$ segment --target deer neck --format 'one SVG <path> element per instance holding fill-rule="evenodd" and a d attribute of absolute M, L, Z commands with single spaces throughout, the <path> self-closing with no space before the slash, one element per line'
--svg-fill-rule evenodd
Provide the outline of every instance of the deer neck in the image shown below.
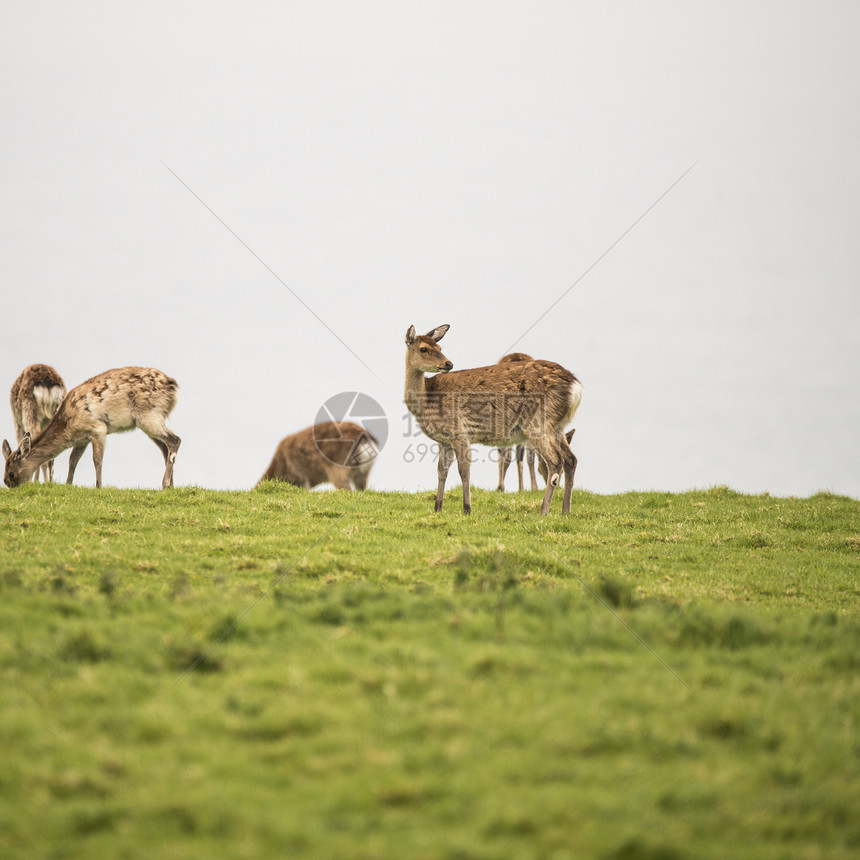
<path fill-rule="evenodd" d="M 422 411 L 422 407 L 427 386 L 424 372 L 413 367 L 407 362 L 404 396 L 404 400 L 411 413 L 418 415 Z"/>
<path fill-rule="evenodd" d="M 29 470 L 31 475 L 43 464 L 56 457 L 70 446 L 65 422 L 61 419 L 57 420 L 59 412 L 40 435 L 32 441 L 29 454 L 22 461 L 22 465 L 25 470 Z"/>

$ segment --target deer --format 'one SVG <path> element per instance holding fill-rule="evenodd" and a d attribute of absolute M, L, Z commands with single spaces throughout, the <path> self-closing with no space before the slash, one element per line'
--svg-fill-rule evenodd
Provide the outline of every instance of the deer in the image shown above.
<path fill-rule="evenodd" d="M 267 481 L 281 481 L 308 489 L 324 483 L 331 483 L 338 489 L 365 490 L 369 473 L 379 452 L 378 440 L 360 425 L 350 422 L 327 421 L 319 423 L 282 439 L 278 445 L 271 462 L 266 471 L 257 483 L 257 487 Z"/>
<path fill-rule="evenodd" d="M 516 456 L 518 469 L 519 489 L 520 493 L 524 489 L 523 474 L 523 460 L 525 454 L 528 458 L 532 491 L 539 489 L 535 473 L 535 450 L 529 445 L 524 443 L 516 446 Z M 504 476 L 511 461 L 511 448 L 498 448 L 500 473 L 498 491 L 504 492 Z M 546 483 L 548 479 L 548 471 L 545 461 L 538 455 L 537 471 Z M 564 434 L 566 441 L 570 444 L 576 428 L 572 428 Z"/>
<path fill-rule="evenodd" d="M 439 444 L 435 512 L 442 510 L 447 475 L 455 458 L 462 483 L 464 515 L 472 512 L 470 482 L 471 444 L 505 447 L 528 442 L 547 463 L 549 477 L 541 509 L 541 516 L 549 513 L 554 490 L 563 470 L 565 482 L 562 514 L 569 514 L 574 475 L 577 461 L 563 434 L 563 429 L 572 419 L 581 401 L 583 386 L 574 374 L 555 362 L 539 360 L 494 365 L 451 372 L 454 365 L 442 352 L 438 344 L 450 327 L 446 324 L 432 329 L 425 335 L 416 335 L 415 326 L 410 326 L 406 334 L 405 403 L 424 433 Z"/>
<path fill-rule="evenodd" d="M 48 425 L 34 438 L 26 433 L 15 452 L 5 439 L 1 445 L 5 463 L 4 481 L 9 488 L 16 487 L 28 481 L 36 469 L 65 450 L 71 448 L 67 484 L 72 484 L 77 465 L 87 446 L 91 444 L 96 477 L 96 488 L 102 487 L 102 465 L 107 435 L 139 428 L 152 439 L 163 455 L 165 466 L 162 489 L 172 488 L 175 459 L 182 439 L 166 427 L 166 420 L 179 399 L 179 386 L 175 379 L 154 368 L 138 367 L 125 367 L 106 371 L 74 387 L 66 394 Z"/>
<path fill-rule="evenodd" d="M 35 364 L 27 366 L 13 383 L 10 394 L 10 401 L 15 428 L 16 439 L 19 446 L 26 433 L 35 436 L 43 431 L 57 411 L 66 392 L 65 384 L 59 374 L 53 367 L 43 364 Z M 53 482 L 54 460 L 50 459 L 40 466 L 44 482 Z M 39 481 L 39 468 L 33 473 L 33 480 Z"/>
<path fill-rule="evenodd" d="M 524 458 L 527 460 L 532 491 L 538 489 L 538 485 L 535 470 L 535 450 L 530 446 L 523 443 L 515 446 L 518 480 L 518 489 L 521 493 L 524 489 Z M 500 493 L 505 491 L 505 476 L 513 458 L 514 448 L 497 448 L 499 471 L 499 479 L 497 489 Z M 533 361 L 532 357 L 524 353 L 516 352 L 503 357 L 496 363 L 503 364 L 525 361 Z"/>

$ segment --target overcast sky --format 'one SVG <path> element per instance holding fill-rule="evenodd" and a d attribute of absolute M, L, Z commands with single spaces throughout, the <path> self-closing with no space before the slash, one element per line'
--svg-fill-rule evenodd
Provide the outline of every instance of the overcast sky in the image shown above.
<path fill-rule="evenodd" d="M 51 363 L 70 387 L 107 368 L 136 364 L 158 367 L 178 379 L 184 393 L 169 422 L 183 440 L 176 467 L 176 483 L 239 489 L 257 482 L 281 437 L 309 425 L 328 396 L 354 389 L 376 398 L 391 420 L 389 440 L 370 478 L 376 488 L 416 490 L 435 486 L 435 466 L 403 419 L 404 333 L 450 323 L 442 348 L 457 368 L 491 364 L 512 347 L 573 369 L 586 388 L 576 423 L 577 485 L 600 493 L 644 489 L 682 490 L 725 484 L 741 491 L 801 495 L 827 490 L 860 497 L 860 278 L 857 253 L 860 228 L 860 5 L 854 2 L 433 2 L 367 2 L 6 3 L 0 40 L 3 130 L 0 155 L 3 322 L 0 381 L 6 390 L 28 363 Z M 114 486 L 160 487 L 163 464 L 155 446 L 140 433 L 108 439 L 103 481 Z M 472 476 L 477 486 L 495 486 L 496 467 L 482 448 Z M 77 483 L 94 483 L 89 453 L 78 468 Z M 15 436 L 8 409 L 1 435 Z"/>

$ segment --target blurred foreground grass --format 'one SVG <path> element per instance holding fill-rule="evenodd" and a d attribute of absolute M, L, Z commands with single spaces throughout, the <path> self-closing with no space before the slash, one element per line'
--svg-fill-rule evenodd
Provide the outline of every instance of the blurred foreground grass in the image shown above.
<path fill-rule="evenodd" d="M 5 857 L 635 858 L 844 857 L 860 850 L 860 501 L 826 495 L 794 500 L 739 495 L 723 488 L 683 494 L 575 495 L 573 516 L 537 517 L 540 495 L 474 492 L 474 516 L 461 515 L 455 488 L 437 516 L 429 494 L 306 492 L 273 484 L 244 494 L 185 488 L 161 492 L 32 485 L 0 494 L 0 744 L 0 854 Z"/>

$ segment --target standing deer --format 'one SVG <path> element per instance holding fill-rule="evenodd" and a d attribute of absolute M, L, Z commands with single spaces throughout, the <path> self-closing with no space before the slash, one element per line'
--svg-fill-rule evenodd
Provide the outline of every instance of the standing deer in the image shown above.
<path fill-rule="evenodd" d="M 535 452 L 533 448 L 524 442 L 515 446 L 519 491 L 524 491 L 524 459 L 527 459 L 532 490 L 538 489 L 538 485 L 535 470 Z M 505 476 L 513 457 L 514 448 L 497 448 L 499 463 L 499 479 L 497 490 L 501 492 L 505 490 Z M 497 364 L 506 364 L 515 362 L 532 361 L 532 357 L 524 353 L 517 352 L 509 354 L 500 359 Z"/>
<path fill-rule="evenodd" d="M 437 345 L 450 327 L 443 324 L 422 336 L 417 336 L 413 325 L 406 332 L 406 361 L 405 402 L 425 434 L 440 444 L 435 511 L 441 511 L 447 475 L 455 456 L 463 488 L 463 511 L 471 514 L 470 472 L 472 443 L 504 447 L 527 441 L 547 463 L 550 476 L 540 514 L 548 515 L 554 490 L 564 470 L 565 486 L 562 513 L 569 514 L 573 481 L 577 461 L 563 435 L 563 428 L 570 422 L 581 400 L 582 385 L 572 373 L 554 362 L 537 360 L 469 369 L 451 373 L 453 366 Z M 438 374 L 426 378 L 425 373 Z"/>
<path fill-rule="evenodd" d="M 179 388 L 176 381 L 155 368 L 126 367 L 106 371 L 71 389 L 63 399 L 57 412 L 44 430 L 35 438 L 25 435 L 16 451 L 12 451 L 8 442 L 4 440 L 1 449 L 6 460 L 4 480 L 8 487 L 16 487 L 29 480 L 34 471 L 66 449 L 71 448 L 67 485 L 72 483 L 76 467 L 88 444 L 92 444 L 97 488 L 102 486 L 102 464 L 107 434 L 139 428 L 154 441 L 164 457 L 165 465 L 162 488 L 172 487 L 174 464 L 181 439 L 166 427 L 165 422 L 178 400 Z"/>
<path fill-rule="evenodd" d="M 11 407 L 15 426 L 16 439 L 19 445 L 27 433 L 35 437 L 46 427 L 58 409 L 66 391 L 63 380 L 54 368 L 43 364 L 34 364 L 25 368 L 12 385 L 10 396 Z M 54 462 L 52 458 L 41 465 L 43 481 L 53 481 Z M 39 468 L 32 474 L 35 481 L 39 480 Z"/>
<path fill-rule="evenodd" d="M 269 480 L 283 481 L 308 489 L 323 483 L 330 482 L 338 489 L 351 489 L 362 490 L 366 488 L 369 473 L 379 452 L 378 443 L 375 437 L 359 425 L 351 422 L 331 422 L 323 422 L 286 437 L 279 443 L 269 466 L 257 485 Z"/>

